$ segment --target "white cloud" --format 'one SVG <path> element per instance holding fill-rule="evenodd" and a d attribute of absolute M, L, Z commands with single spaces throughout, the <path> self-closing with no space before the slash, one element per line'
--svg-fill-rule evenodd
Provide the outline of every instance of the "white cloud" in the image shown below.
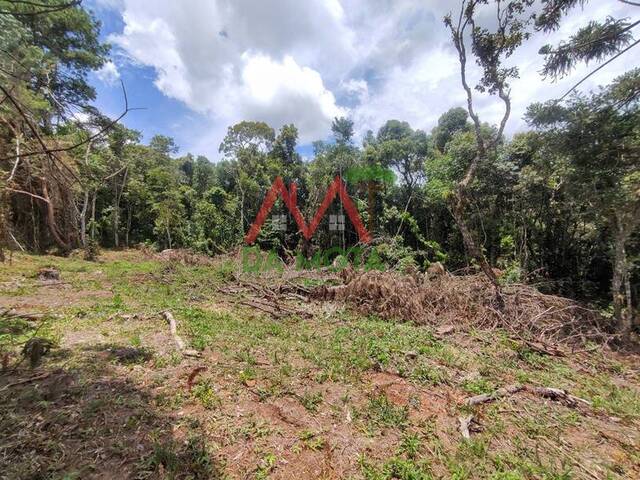
<path fill-rule="evenodd" d="M 325 84 L 319 69 L 327 67 L 321 55 L 329 55 L 335 68 L 350 61 L 350 34 L 341 21 L 344 13 L 338 0 L 300 2 L 296 0 L 252 2 L 248 0 L 189 0 L 178 2 L 156 1 L 150 9 L 148 3 L 136 0 L 125 0 L 123 19 L 125 25 L 122 33 L 110 36 L 110 40 L 134 63 L 153 67 L 156 73 L 155 84 L 164 94 L 183 102 L 193 110 L 208 116 L 213 124 L 227 125 L 243 119 L 268 121 L 274 127 L 293 122 L 298 126 L 302 142 L 308 142 L 326 135 L 333 117 L 346 112 L 336 104 L 335 97 Z"/>
<path fill-rule="evenodd" d="M 106 84 L 111 85 L 115 84 L 120 78 L 120 74 L 116 65 L 111 61 L 107 61 L 100 69 L 95 72 L 97 77 Z"/>
<path fill-rule="evenodd" d="M 244 53 L 242 57 L 244 63 L 241 86 L 242 98 L 238 101 L 239 113 L 244 118 L 251 118 L 252 115 L 273 125 L 280 125 L 286 121 L 295 123 L 301 133 L 301 142 L 308 142 L 324 137 L 329 129 L 333 117 L 346 115 L 346 110 L 337 106 L 333 93 L 325 88 L 320 74 L 311 68 L 299 66 L 292 57 L 286 56 L 281 63 L 265 55 Z"/>
<path fill-rule="evenodd" d="M 275 127 L 292 122 L 298 126 L 302 142 L 328 137 L 333 116 L 348 114 L 354 119 L 357 131 L 376 130 L 386 119 L 395 118 L 409 121 L 414 127 L 429 130 L 447 108 L 466 105 L 460 84 L 458 59 L 441 18 L 458 5 L 448 0 L 195 0 L 172 1 L 117 0 L 122 5 L 123 32 L 110 36 L 110 41 L 133 62 L 155 69 L 155 86 L 166 95 L 182 102 L 194 111 L 203 114 L 208 122 L 187 147 L 212 155 L 229 125 L 244 119 L 266 121 Z M 571 77 L 554 84 L 539 78 L 542 59 L 536 52 L 546 42 L 556 43 L 592 18 L 629 16 L 630 7 L 620 3 L 599 4 L 593 1 L 588 9 L 575 9 L 566 20 L 561 31 L 549 37 L 534 35 L 512 60 L 520 67 L 521 78 L 513 82 L 513 115 L 506 131 L 512 132 L 524 127 L 521 117 L 529 103 L 559 96 L 589 69 L 580 67 Z M 586 89 L 609 80 L 640 60 L 639 51 L 627 55 L 585 84 Z M 477 107 L 484 121 L 495 122 L 500 119 L 501 105 L 494 99 L 478 96 Z M 478 69 L 470 58 L 469 77 L 477 80 Z M 116 0 L 96 0 L 104 5 Z"/>

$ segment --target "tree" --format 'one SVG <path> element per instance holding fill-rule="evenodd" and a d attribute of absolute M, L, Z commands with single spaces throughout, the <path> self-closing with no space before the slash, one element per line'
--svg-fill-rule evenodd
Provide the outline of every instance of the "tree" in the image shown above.
<path fill-rule="evenodd" d="M 170 157 L 168 156 L 178 153 L 179 147 L 175 143 L 173 138 L 162 135 L 154 135 L 151 139 L 149 143 L 149 147 L 156 152 L 165 157 Z"/>
<path fill-rule="evenodd" d="M 52 1 L 47 3 L 19 2 L 1 2 L 0 29 L 1 50 L 0 89 L 4 97 L 0 109 L 0 143 L 4 146 L 15 142 L 15 149 L 10 153 L 3 148 L 2 163 L 10 161 L 3 201 L 11 203 L 12 215 L 14 219 L 13 226 L 20 225 L 25 236 L 30 235 L 30 245 L 45 245 L 49 243 L 45 231 L 61 249 L 68 250 L 78 242 L 78 216 L 74 214 L 76 205 L 72 186 L 79 181 L 77 170 L 83 164 L 84 148 L 81 154 L 69 153 L 63 148 L 52 154 L 50 144 L 56 141 L 66 142 L 69 137 L 62 133 L 54 136 L 53 122 L 64 122 L 65 117 L 74 108 L 87 108 L 87 102 L 95 97 L 95 93 L 85 80 L 88 71 L 100 67 L 106 59 L 109 47 L 99 41 L 99 23 L 75 2 Z M 28 197 L 31 205 L 27 208 L 23 203 Z M 38 224 L 41 220 L 47 228 L 42 230 Z M 4 224 L 3 231 L 12 228 Z M 30 209 L 30 215 L 23 215 Z"/>
<path fill-rule="evenodd" d="M 600 21 L 592 20 L 578 30 L 566 40 L 561 41 L 556 47 L 549 44 L 543 46 L 539 53 L 545 56 L 542 72 L 543 76 L 555 80 L 567 75 L 580 63 L 600 62 L 607 60 L 583 78 L 564 94 L 561 99 L 565 98 L 588 78 L 625 52 L 638 45 L 640 40 L 634 41 L 631 31 L 640 24 L 640 19 L 631 23 L 626 19 L 616 19 L 609 16 L 605 19 Z M 534 15 L 536 29 L 547 33 L 556 31 L 560 28 L 562 18 L 576 6 L 585 4 L 587 0 L 548 0 L 543 2 L 543 9 L 538 15 Z M 629 5 L 640 7 L 640 3 L 624 0 L 620 0 Z"/>
<path fill-rule="evenodd" d="M 468 121 L 468 113 L 465 109 L 458 107 L 449 110 L 439 117 L 437 126 L 434 128 L 432 133 L 434 144 L 441 153 L 444 153 L 446 145 L 450 141 L 454 134 L 460 131 L 467 131 L 471 129 L 471 126 Z"/>
<path fill-rule="evenodd" d="M 337 144 L 342 145 L 348 145 L 351 143 L 354 133 L 354 126 L 353 121 L 345 117 L 335 117 L 332 123 L 331 129 Z"/>
<path fill-rule="evenodd" d="M 239 154 L 249 151 L 266 153 L 271 150 L 275 137 L 275 132 L 270 126 L 263 122 L 243 121 L 228 128 L 227 133 L 218 150 L 228 158 L 237 158 Z"/>
<path fill-rule="evenodd" d="M 476 145 L 476 152 L 469 164 L 462 178 L 457 184 L 451 210 L 454 218 L 462 234 L 465 245 L 469 253 L 477 261 L 500 297 L 500 288 L 496 275 L 486 259 L 466 221 L 466 212 L 469 202 L 468 190 L 475 178 L 478 169 L 496 149 L 502 137 L 511 109 L 511 103 L 509 93 L 509 80 L 518 76 L 517 67 L 506 67 L 503 62 L 508 59 L 530 34 L 525 30 L 529 20 L 525 10 L 532 4 L 532 0 L 516 0 L 510 1 L 494 0 L 491 4 L 494 9 L 497 22 L 495 31 L 491 31 L 477 24 L 478 8 L 490 4 L 489 0 L 463 0 L 456 20 L 449 14 L 444 19 L 445 25 L 449 28 L 454 46 L 457 52 L 460 65 L 461 82 L 467 97 L 467 110 L 473 122 Z M 504 103 L 504 112 L 497 131 L 487 139 L 482 130 L 482 124 L 474 106 L 474 95 L 467 79 L 467 47 L 470 36 L 471 48 L 476 61 L 482 72 L 482 76 L 475 88 L 478 92 L 498 97 Z"/>
<path fill-rule="evenodd" d="M 426 134 L 420 130 L 413 130 L 407 122 L 401 122 L 397 120 L 388 120 L 378 131 L 376 139 L 376 147 L 379 159 L 382 164 L 398 171 L 405 187 L 406 201 L 411 197 L 417 184 L 422 180 L 424 173 L 424 160 L 429 150 L 429 140 Z"/>
<path fill-rule="evenodd" d="M 527 116 L 530 123 L 544 132 L 545 141 L 570 162 L 570 170 L 567 180 L 575 196 L 589 199 L 590 208 L 588 212 L 596 222 L 607 225 L 612 236 L 613 249 L 612 303 L 618 330 L 624 337 L 628 337 L 632 328 L 633 310 L 630 281 L 630 266 L 627 255 L 627 244 L 631 236 L 640 224 L 640 147 L 640 98 L 636 93 L 640 88 L 640 69 L 636 69 L 620 77 L 604 90 L 589 96 L 574 95 L 564 106 L 554 102 L 533 105 L 529 108 Z"/>
<path fill-rule="evenodd" d="M 298 131 L 294 124 L 289 124 L 282 127 L 272 146 L 271 155 L 281 161 L 284 166 L 291 167 L 300 163 L 300 155 L 296 152 L 296 148 L 298 137 Z"/>
<path fill-rule="evenodd" d="M 225 137 L 219 148 L 220 152 L 224 154 L 225 158 L 233 161 L 228 164 L 235 179 L 235 186 L 239 192 L 240 199 L 239 218 L 240 230 L 244 232 L 246 225 L 246 216 L 247 200 L 253 196 L 257 198 L 259 189 L 259 179 L 264 168 L 267 155 L 272 149 L 275 138 L 275 130 L 263 122 L 255 122 L 243 121 L 229 128 Z"/>
<path fill-rule="evenodd" d="M 31 78 L 30 83 L 33 90 L 41 92 L 57 115 L 64 117 L 72 106 L 82 107 L 95 98 L 95 90 L 87 82 L 87 72 L 100 68 L 104 64 L 109 50 L 109 44 L 99 42 L 100 23 L 78 3 L 74 4 L 64 0 L 49 0 L 49 5 L 61 7 L 48 9 L 46 14 L 34 14 L 34 7 L 27 2 L 17 2 L 10 7 L 14 17 L 29 34 L 25 37 L 30 47 L 42 52 L 40 68 L 30 69 Z"/>

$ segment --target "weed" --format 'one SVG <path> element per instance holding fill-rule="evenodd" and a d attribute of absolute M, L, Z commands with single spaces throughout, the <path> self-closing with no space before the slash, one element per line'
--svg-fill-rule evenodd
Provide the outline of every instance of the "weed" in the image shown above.
<path fill-rule="evenodd" d="M 210 453 L 206 444 L 201 438 L 193 436 L 187 440 L 182 448 L 178 449 L 175 442 L 171 441 L 164 443 L 154 442 L 152 455 L 143 462 L 143 470 L 157 472 L 161 468 L 169 473 L 171 478 L 214 479 L 223 479 L 222 474 L 218 466 L 212 461 Z"/>
<path fill-rule="evenodd" d="M 421 441 L 418 435 L 412 433 L 408 433 L 403 436 L 403 438 L 399 448 L 400 453 L 404 454 L 411 459 L 415 459 L 417 456 L 421 447 Z"/>
<path fill-rule="evenodd" d="M 367 416 L 372 423 L 380 427 L 388 427 L 404 429 L 406 426 L 408 418 L 408 408 L 404 406 L 397 406 L 390 402 L 385 395 L 380 395 L 370 398 L 367 410 Z"/>
<path fill-rule="evenodd" d="M 269 452 L 263 456 L 258 465 L 256 472 L 255 479 L 258 480 L 265 480 L 273 470 L 277 463 L 277 458 L 274 454 Z"/>
<path fill-rule="evenodd" d="M 359 462 L 362 474 L 366 480 L 432 480 L 433 478 L 427 463 L 423 462 L 416 463 L 415 461 L 394 457 L 385 462 L 382 466 L 378 467 L 368 462 L 365 457 L 360 457 Z"/>
<path fill-rule="evenodd" d="M 239 379 L 242 384 L 247 385 L 251 382 L 256 379 L 256 373 L 255 369 L 249 367 L 242 370 L 241 370 L 239 374 Z"/>
<path fill-rule="evenodd" d="M 448 375 L 441 369 L 427 365 L 421 365 L 412 370 L 410 374 L 411 378 L 424 384 L 431 385 L 436 385 L 443 384 L 448 382 Z"/>
<path fill-rule="evenodd" d="M 313 451 L 318 451 L 323 449 L 326 444 L 325 440 L 315 432 L 308 430 L 303 430 L 298 436 L 302 443 L 303 447 Z"/>
<path fill-rule="evenodd" d="M 221 402 L 219 398 L 216 394 L 213 388 L 208 380 L 203 380 L 205 381 L 200 382 L 193 387 L 192 392 L 193 396 L 200 401 L 200 402 L 205 408 L 210 410 L 220 406 Z"/>
<path fill-rule="evenodd" d="M 484 377 L 479 377 L 477 378 L 469 379 L 463 382 L 462 387 L 468 392 L 472 394 L 480 394 L 491 393 L 496 389 L 495 385 L 490 382 Z"/>
<path fill-rule="evenodd" d="M 323 402 L 323 395 L 319 392 L 314 393 L 312 392 L 305 392 L 303 395 L 299 396 L 299 401 L 309 412 L 316 413 L 319 405 Z"/>

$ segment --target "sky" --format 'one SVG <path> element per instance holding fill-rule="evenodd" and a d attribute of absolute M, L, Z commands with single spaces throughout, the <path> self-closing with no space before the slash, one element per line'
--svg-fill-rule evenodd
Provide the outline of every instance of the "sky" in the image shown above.
<path fill-rule="evenodd" d="M 125 83 L 130 107 L 143 107 L 126 115 L 123 123 L 142 132 L 145 140 L 157 133 L 173 137 L 183 153 L 204 155 L 214 162 L 221 158 L 217 150 L 229 126 L 243 120 L 265 121 L 274 128 L 293 122 L 299 130 L 300 153 L 310 155 L 313 140 L 331 140 L 330 124 L 335 116 L 347 116 L 353 120 L 358 140 L 370 129 L 375 132 L 387 119 L 405 120 L 414 128 L 430 131 L 440 115 L 452 107 L 465 106 L 465 95 L 461 87 L 457 54 L 441 19 L 459 5 L 453 0 L 89 0 L 83 2 L 102 23 L 102 38 L 112 45 L 111 60 L 89 78 L 98 95 L 95 105 L 108 115 L 116 116 L 124 109 L 120 80 Z M 640 9 L 615 0 L 593 0 L 573 10 L 554 34 L 534 34 L 508 62 L 519 67 L 520 78 L 512 82 L 512 114 L 506 130 L 508 136 L 527 128 L 522 116 L 530 103 L 557 98 L 598 65 L 580 66 L 569 76 L 555 82 L 540 76 L 543 58 L 538 52 L 541 46 L 566 38 L 590 20 L 607 17 L 639 19 Z M 595 89 L 640 63 L 640 47 L 618 58 L 582 86 L 583 90 Z M 477 94 L 477 109 L 482 121 L 497 123 L 502 115 L 502 103 L 494 98 Z M 469 61 L 469 76 L 477 80 L 479 68 Z"/>

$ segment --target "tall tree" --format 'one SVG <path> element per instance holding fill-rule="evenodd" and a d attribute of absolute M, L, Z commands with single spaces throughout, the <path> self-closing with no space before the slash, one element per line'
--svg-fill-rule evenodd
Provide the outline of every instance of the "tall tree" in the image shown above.
<path fill-rule="evenodd" d="M 543 130 L 548 144 L 570 161 L 571 170 L 567 180 L 575 195 L 588 199 L 591 206 L 589 214 L 594 216 L 599 223 L 606 225 L 612 234 L 613 254 L 612 300 L 618 329 L 623 336 L 629 337 L 634 316 L 630 282 L 630 265 L 627 254 L 627 243 L 640 224 L 640 107 L 640 97 L 636 94 L 640 89 L 640 69 L 636 69 L 620 77 L 602 92 L 588 96 L 574 96 L 564 105 L 553 102 L 532 105 L 527 114 L 531 124 Z"/>
<path fill-rule="evenodd" d="M 466 215 L 470 199 L 468 195 L 469 187 L 474 180 L 478 169 L 496 149 L 502 137 L 511 109 L 509 81 L 518 75 L 517 67 L 507 67 L 504 63 L 515 51 L 529 35 L 526 29 L 528 20 L 526 9 L 532 5 L 533 0 L 494 1 L 484 0 L 463 0 L 456 19 L 450 14 L 444 18 L 444 22 L 450 31 L 452 40 L 458 54 L 461 82 L 467 98 L 467 110 L 473 122 L 476 145 L 476 152 L 456 188 L 451 210 L 457 224 L 462 234 L 465 245 L 469 253 L 477 262 L 494 287 L 499 297 L 500 291 L 498 280 L 467 223 Z M 498 97 L 504 105 L 504 113 L 497 129 L 488 139 L 483 133 L 481 121 L 475 107 L 475 98 L 467 76 L 467 45 L 469 41 L 476 62 L 481 69 L 482 75 L 479 82 L 474 88 L 479 92 Z M 497 21 L 494 32 L 481 26 L 477 22 L 479 8 L 489 4 L 494 11 L 493 17 Z"/>

